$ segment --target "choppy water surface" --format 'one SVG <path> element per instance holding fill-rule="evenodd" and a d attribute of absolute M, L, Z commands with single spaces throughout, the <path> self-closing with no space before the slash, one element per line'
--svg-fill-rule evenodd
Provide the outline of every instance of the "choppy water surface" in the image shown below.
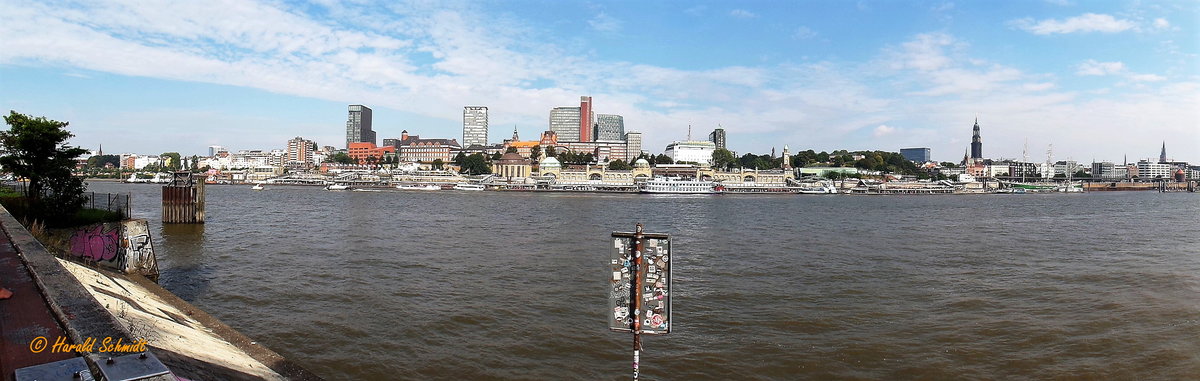
<path fill-rule="evenodd" d="M 665 196 L 473 192 L 329 192 L 309 187 L 275 187 L 257 193 L 246 186 L 209 186 L 206 225 L 161 227 L 158 186 L 92 182 L 92 191 L 134 193 L 135 216 L 152 220 L 164 286 L 278 352 L 329 379 L 629 379 L 632 336 L 607 331 L 604 321 L 609 233 L 643 222 L 649 231 L 671 233 L 674 252 L 674 334 L 646 338 L 641 371 L 646 379 L 973 379 L 984 378 L 1175 379 L 1200 377 L 1200 195 L 1124 192 L 1069 195 L 891 196 Z"/>

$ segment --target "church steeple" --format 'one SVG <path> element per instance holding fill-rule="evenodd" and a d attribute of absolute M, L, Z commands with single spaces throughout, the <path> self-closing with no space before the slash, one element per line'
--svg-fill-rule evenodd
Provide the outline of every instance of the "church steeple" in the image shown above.
<path fill-rule="evenodd" d="M 978 123 L 978 117 L 976 117 L 974 126 L 973 127 L 973 133 L 972 140 L 970 148 L 970 158 L 976 160 L 982 160 L 982 145 L 980 133 L 980 127 Z"/>
<path fill-rule="evenodd" d="M 1167 157 L 1165 149 L 1165 142 L 1164 140 L 1160 156 L 1160 163 L 1166 163 L 1167 161 Z"/>
<path fill-rule="evenodd" d="M 513 134 L 512 141 L 515 142 L 519 141 L 517 129 L 517 128 L 514 124 L 514 129 Z"/>

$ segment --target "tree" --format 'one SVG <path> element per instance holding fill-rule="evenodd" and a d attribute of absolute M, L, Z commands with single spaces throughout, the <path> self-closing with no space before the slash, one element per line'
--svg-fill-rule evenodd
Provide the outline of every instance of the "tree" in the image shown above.
<path fill-rule="evenodd" d="M 547 146 L 545 150 L 545 153 L 547 157 L 556 157 L 557 154 L 556 149 L 554 146 Z"/>
<path fill-rule="evenodd" d="M 712 152 L 712 165 L 714 168 L 727 169 L 725 170 L 732 169 L 736 165 L 737 159 L 732 152 L 724 148 L 718 148 Z"/>
<path fill-rule="evenodd" d="M 1093 177 L 1089 174 L 1082 170 L 1078 170 L 1073 176 L 1075 178 L 1090 178 Z"/>
<path fill-rule="evenodd" d="M 956 164 L 952 162 L 941 162 L 940 165 L 945 168 L 956 168 L 958 167 L 957 164 Z"/>
<path fill-rule="evenodd" d="M 438 170 L 443 169 L 444 164 L 443 160 L 439 158 L 440 159 L 436 159 L 430 164 L 432 164 L 432 168 Z"/>
<path fill-rule="evenodd" d="M 86 199 L 83 195 L 85 188 L 83 181 L 71 174 L 75 164 L 75 159 L 88 151 L 82 148 L 66 145 L 66 141 L 75 135 L 64 128 L 70 123 L 50 120 L 43 117 L 33 118 L 10 110 L 10 115 L 5 117 L 5 121 L 11 128 L 7 131 L 0 131 L 0 143 L 3 147 L 4 155 L 0 157 L 0 165 L 17 176 L 29 179 L 28 196 L 34 211 L 50 221 L 74 214 L 81 209 Z"/>
<path fill-rule="evenodd" d="M 346 153 L 342 152 L 338 152 L 333 155 L 328 157 L 327 161 L 340 164 L 355 164 L 355 160 Z"/>
<path fill-rule="evenodd" d="M 172 171 L 176 171 L 180 170 L 182 165 L 181 160 L 181 155 L 177 152 L 166 152 L 160 155 L 160 157 L 164 161 L 163 165 L 165 169 Z"/>
<path fill-rule="evenodd" d="M 540 145 L 536 145 L 531 148 L 531 150 L 530 157 L 532 161 L 537 162 L 541 157 L 542 150 Z"/>
<path fill-rule="evenodd" d="M 112 164 L 113 167 L 120 167 L 120 156 L 116 155 L 100 155 L 90 157 L 87 161 L 87 166 L 90 168 L 102 168 L 106 167 L 106 164 Z"/>
<path fill-rule="evenodd" d="M 462 166 L 464 161 L 467 157 L 464 153 L 460 151 L 452 160 L 451 162 L 456 165 L 458 166 Z"/>
<path fill-rule="evenodd" d="M 516 147 L 510 146 L 506 149 L 505 153 L 518 153 L 518 151 Z"/>
<path fill-rule="evenodd" d="M 613 161 L 609 163 L 608 168 L 610 170 L 631 170 L 634 168 L 623 160 L 618 159 Z"/>
<path fill-rule="evenodd" d="M 656 164 L 674 164 L 674 161 L 668 156 L 664 154 L 661 154 L 654 156 L 653 163 Z"/>
<path fill-rule="evenodd" d="M 484 154 L 480 153 L 475 153 L 464 158 L 463 162 L 461 165 L 461 172 L 472 175 L 479 174 L 488 174 L 492 172 Z"/>
<path fill-rule="evenodd" d="M 497 161 L 501 159 L 502 155 L 500 152 L 495 152 L 491 157 L 491 161 Z"/>

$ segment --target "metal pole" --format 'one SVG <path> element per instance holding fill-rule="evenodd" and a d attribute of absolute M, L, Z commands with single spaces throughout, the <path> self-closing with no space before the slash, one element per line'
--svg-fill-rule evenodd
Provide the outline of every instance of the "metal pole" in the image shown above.
<path fill-rule="evenodd" d="M 633 248 L 633 258 L 631 272 L 631 298 L 630 305 L 631 313 L 633 317 L 631 327 L 633 334 L 633 380 L 637 381 L 639 378 L 639 370 L 640 352 L 642 348 L 640 333 L 641 324 L 640 307 L 640 302 L 642 295 L 639 279 L 640 270 L 642 262 L 642 254 L 644 246 L 643 225 L 639 222 L 636 226 Z"/>

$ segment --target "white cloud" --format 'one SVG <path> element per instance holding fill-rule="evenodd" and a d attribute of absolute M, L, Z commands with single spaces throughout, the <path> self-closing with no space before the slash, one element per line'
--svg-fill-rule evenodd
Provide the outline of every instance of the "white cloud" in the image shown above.
<path fill-rule="evenodd" d="M 885 125 L 878 125 L 873 131 L 872 135 L 877 138 L 885 136 L 890 135 L 896 132 L 897 130 L 896 128 Z"/>
<path fill-rule="evenodd" d="M 1117 19 L 1110 15 L 1104 14 L 1085 13 L 1085 14 L 1063 20 L 1049 19 L 1036 22 L 1029 18 L 1015 20 L 1010 23 L 1020 29 L 1039 35 L 1072 33 L 1081 32 L 1093 32 L 1114 33 L 1134 29 L 1137 25 L 1130 20 Z"/>
<path fill-rule="evenodd" d="M 1129 77 L 1131 80 L 1139 82 L 1154 82 L 1165 81 L 1167 78 L 1162 76 L 1153 74 L 1131 74 Z"/>
<path fill-rule="evenodd" d="M 758 17 L 758 15 L 752 12 L 742 9 L 735 9 L 730 12 L 730 15 L 736 18 L 749 19 Z"/>
<path fill-rule="evenodd" d="M 1162 18 L 1156 18 L 1153 22 L 1153 27 L 1156 29 L 1165 29 L 1170 28 L 1170 24 L 1166 19 Z"/>
<path fill-rule="evenodd" d="M 618 31 L 621 26 L 621 22 L 613 17 L 601 11 L 597 16 L 588 21 L 589 25 L 594 29 L 600 32 L 610 33 Z"/>
<path fill-rule="evenodd" d="M 1123 73 L 1125 70 L 1125 65 L 1121 62 L 1100 62 L 1090 59 L 1077 66 L 1076 74 L 1087 76 L 1103 76 Z"/>
<path fill-rule="evenodd" d="M 1121 62 L 1100 62 L 1090 59 L 1078 65 L 1076 74 L 1086 76 L 1103 76 L 1118 75 L 1135 82 L 1156 82 L 1165 81 L 1166 77 L 1154 74 L 1141 74 L 1132 72 Z"/>
<path fill-rule="evenodd" d="M 946 33 L 925 33 L 898 40 L 865 62 L 849 61 L 752 65 L 748 64 L 682 69 L 594 57 L 584 49 L 543 42 L 540 28 L 518 20 L 438 3 L 387 4 L 385 9 L 331 7 L 328 14 L 308 15 L 253 2 L 188 3 L 181 9 L 144 9 L 132 0 L 61 8 L 37 2 L 15 2 L 0 13 L 0 65 L 63 67 L 72 70 L 236 86 L 341 103 L 361 103 L 376 106 L 380 137 L 399 132 L 386 129 L 399 124 L 380 115 L 402 115 L 433 122 L 420 124 L 421 135 L 455 137 L 461 130 L 461 107 L 469 103 L 489 105 L 495 126 L 544 129 L 549 108 L 576 103 L 580 95 L 593 95 L 599 112 L 624 114 L 627 128 L 644 132 L 646 150 L 659 151 L 670 141 L 684 138 L 689 122 L 699 135 L 721 123 L 733 134 L 764 136 L 758 141 L 741 140 L 736 150 L 760 152 L 780 143 L 816 149 L 893 149 L 854 139 L 867 132 L 887 137 L 889 144 L 933 147 L 935 158 L 953 156 L 970 133 L 970 117 L 979 111 L 991 116 L 981 120 L 991 152 L 1017 147 L 1024 136 L 1054 140 L 1056 147 L 1097 126 L 1117 126 L 1107 130 L 1114 137 L 1135 126 L 1147 128 L 1146 136 L 1175 136 L 1200 141 L 1190 127 L 1200 122 L 1190 111 L 1200 100 L 1195 82 L 1167 83 L 1161 75 L 1131 73 L 1123 65 L 1112 73 L 1138 85 L 1113 88 L 1111 95 L 1058 89 L 1053 76 L 983 59 L 967 42 Z M 229 121 L 247 141 L 281 142 L 267 120 Z M 135 126 L 123 126 L 119 114 L 100 120 L 116 128 L 149 130 L 157 119 L 185 113 L 165 112 L 146 116 Z M 1088 139 L 1077 152 L 1118 151 L 1127 141 Z M 331 134 L 329 145 L 338 140 L 338 129 L 315 123 L 311 130 Z M 148 133 L 137 140 L 160 151 Z M 203 130 L 179 118 L 179 129 Z M 165 135 L 156 144 L 186 141 Z M 1160 113 L 1143 120 L 1139 108 Z M 245 8 L 250 16 L 227 10 Z M 223 123 L 210 115 L 206 122 Z M 344 118 L 344 109 L 331 111 Z M 376 12 L 390 17 L 367 17 Z"/>
<path fill-rule="evenodd" d="M 796 28 L 792 35 L 793 38 L 798 40 L 809 39 L 816 37 L 819 34 L 806 26 L 801 26 Z"/>

